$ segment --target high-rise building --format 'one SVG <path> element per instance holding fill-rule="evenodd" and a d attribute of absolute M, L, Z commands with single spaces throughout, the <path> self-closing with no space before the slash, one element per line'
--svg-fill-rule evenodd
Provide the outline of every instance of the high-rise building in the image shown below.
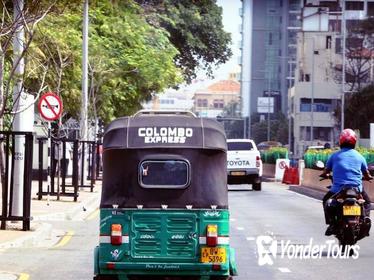
<path fill-rule="evenodd" d="M 242 115 L 247 118 L 254 114 L 258 113 L 265 118 L 272 117 L 275 113 L 282 112 L 287 115 L 288 109 L 288 88 L 293 85 L 294 73 L 296 58 L 296 33 L 300 28 L 300 15 L 303 0 L 242 0 L 243 6 L 241 10 L 242 19 L 242 34 L 243 38 L 242 43 L 242 62 L 241 60 L 242 72 L 241 80 L 242 86 L 241 94 L 242 100 Z M 259 103 L 267 100 L 268 109 L 264 110 Z M 263 97 L 271 97 L 268 99 Z"/>

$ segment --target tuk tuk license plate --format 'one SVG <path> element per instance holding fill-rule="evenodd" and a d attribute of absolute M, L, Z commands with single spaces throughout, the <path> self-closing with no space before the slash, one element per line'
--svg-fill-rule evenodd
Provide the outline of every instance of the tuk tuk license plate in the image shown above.
<path fill-rule="evenodd" d="M 204 263 L 225 263 L 226 261 L 226 249 L 224 248 L 218 248 L 204 247 L 202 248 L 201 249 L 201 262 Z"/>
<path fill-rule="evenodd" d="M 361 214 L 361 207 L 359 206 L 343 206 L 343 215 L 346 216 L 360 216 Z"/>
<path fill-rule="evenodd" d="M 230 175 L 235 176 L 242 176 L 246 175 L 246 172 L 244 171 L 232 171 L 231 170 Z"/>

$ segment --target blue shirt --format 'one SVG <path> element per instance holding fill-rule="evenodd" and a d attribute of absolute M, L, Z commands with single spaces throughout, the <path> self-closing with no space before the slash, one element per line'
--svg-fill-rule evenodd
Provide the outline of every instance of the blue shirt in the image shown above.
<path fill-rule="evenodd" d="M 333 172 L 333 184 L 330 190 L 331 192 L 336 193 L 340 191 L 344 185 L 357 186 L 362 192 L 362 178 L 363 174 L 368 168 L 365 158 L 354 149 L 347 148 L 343 148 L 330 156 L 325 167 L 329 170 Z"/>

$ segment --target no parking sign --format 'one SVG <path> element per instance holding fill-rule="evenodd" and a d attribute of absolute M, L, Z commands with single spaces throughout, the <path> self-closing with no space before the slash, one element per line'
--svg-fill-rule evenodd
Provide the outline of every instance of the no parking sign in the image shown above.
<path fill-rule="evenodd" d="M 59 96 L 54 93 L 50 92 L 48 92 L 41 97 L 38 104 L 38 108 L 41 115 L 44 120 L 49 121 L 53 121 L 59 119 L 62 113 L 63 108 L 62 103 L 62 102 Z"/>
<path fill-rule="evenodd" d="M 275 179 L 278 180 L 282 180 L 284 172 L 287 167 L 289 167 L 289 163 L 290 163 L 289 159 L 277 159 L 276 162 Z"/>

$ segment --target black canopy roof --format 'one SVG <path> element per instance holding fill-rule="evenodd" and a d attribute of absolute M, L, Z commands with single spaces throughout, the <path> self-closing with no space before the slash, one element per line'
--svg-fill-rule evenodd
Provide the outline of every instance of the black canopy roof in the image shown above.
<path fill-rule="evenodd" d="M 227 147 L 224 129 L 221 124 L 214 120 L 183 115 L 139 115 L 141 116 L 125 117 L 117 119 L 108 125 L 105 131 L 103 149 L 122 149 L 167 148 L 171 148 L 175 147 L 180 148 L 216 149 L 225 151 Z"/>

